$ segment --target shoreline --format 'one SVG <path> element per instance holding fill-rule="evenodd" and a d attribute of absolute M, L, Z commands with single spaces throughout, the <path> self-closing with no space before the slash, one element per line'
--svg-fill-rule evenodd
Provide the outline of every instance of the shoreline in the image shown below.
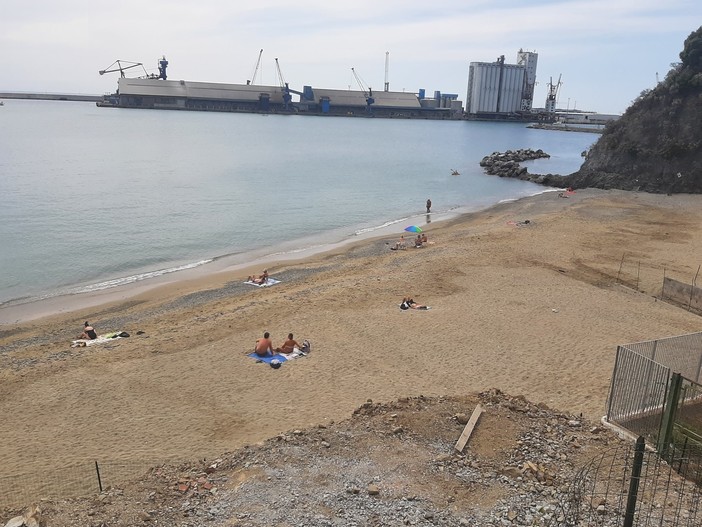
<path fill-rule="evenodd" d="M 423 228 L 433 223 L 438 228 L 447 222 L 458 221 L 463 217 L 483 212 L 506 203 L 511 203 L 559 190 L 545 186 L 542 192 L 518 198 L 504 200 L 476 210 L 465 207 L 439 213 L 424 213 L 412 214 L 406 218 L 354 232 L 339 239 L 340 234 L 326 233 L 321 237 L 327 240 L 317 245 L 312 243 L 317 236 L 312 236 L 238 254 L 215 257 L 205 264 L 140 280 L 136 280 L 112 287 L 74 293 L 60 293 L 27 301 L 8 301 L 0 306 L 0 331 L 5 328 L 54 316 L 67 316 L 72 313 L 111 304 L 128 301 L 162 288 L 176 287 L 180 283 L 199 282 L 225 274 L 237 278 L 260 273 L 263 268 L 290 265 L 320 256 L 351 248 L 356 244 L 392 237 L 397 238 L 403 233 L 397 231 L 403 222 L 410 223 L 421 218 L 416 224 Z M 164 270 L 156 270 L 151 273 L 157 273 Z"/>

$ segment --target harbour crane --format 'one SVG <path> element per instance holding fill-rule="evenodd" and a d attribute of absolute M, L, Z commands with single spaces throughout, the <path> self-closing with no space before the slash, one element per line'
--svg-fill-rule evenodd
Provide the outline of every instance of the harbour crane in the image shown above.
<path fill-rule="evenodd" d="M 279 63 L 278 58 L 275 59 L 276 68 L 280 86 L 283 92 L 283 97 L 284 107 L 285 111 L 290 110 L 292 99 L 291 91 L 287 82 L 285 82 Z"/>
<path fill-rule="evenodd" d="M 369 115 L 372 111 L 372 108 L 371 108 L 375 101 L 372 92 L 372 88 L 366 86 L 364 82 L 356 72 L 352 66 L 351 70 L 365 98 L 366 102 L 366 111 Z"/>
<path fill-rule="evenodd" d="M 166 59 L 164 54 L 161 59 L 158 62 L 158 66 L 159 74 L 158 78 L 163 80 L 167 80 L 167 76 L 166 71 L 168 65 L 168 61 Z"/>
<path fill-rule="evenodd" d="M 548 84 L 548 90 L 546 102 L 545 109 L 547 113 L 555 113 L 557 100 L 558 90 L 562 84 L 561 79 L 561 75 L 559 75 L 558 82 L 554 85 L 551 77 Z"/>
<path fill-rule="evenodd" d="M 125 76 L 125 70 L 137 67 L 142 67 L 145 77 L 148 77 L 148 74 L 142 63 L 137 62 L 133 62 L 121 60 L 117 60 L 105 69 L 99 71 L 100 76 L 105 74 L 119 71 L 122 78 L 126 77 Z"/>
<path fill-rule="evenodd" d="M 248 79 L 246 85 L 249 85 L 253 83 L 255 84 L 256 78 L 261 62 L 262 53 L 265 50 L 261 49 L 260 50 L 256 64 L 254 70 L 252 77 L 249 81 Z"/>

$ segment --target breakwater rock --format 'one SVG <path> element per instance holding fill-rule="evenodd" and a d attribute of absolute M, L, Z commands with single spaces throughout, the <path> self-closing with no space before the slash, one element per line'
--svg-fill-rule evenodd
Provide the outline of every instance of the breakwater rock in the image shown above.
<path fill-rule="evenodd" d="M 526 167 L 521 167 L 520 162 L 542 158 L 550 158 L 550 155 L 540 149 L 536 150 L 530 149 L 520 149 L 515 151 L 511 150 L 504 152 L 495 152 L 483 158 L 479 165 L 484 168 L 487 174 L 513 178 L 551 186 L 560 186 L 563 182 L 563 176 L 551 174 L 530 174 Z"/>

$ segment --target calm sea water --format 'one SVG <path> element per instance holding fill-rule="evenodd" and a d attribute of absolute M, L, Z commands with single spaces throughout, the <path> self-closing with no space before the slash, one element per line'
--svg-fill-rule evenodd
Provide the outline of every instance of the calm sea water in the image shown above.
<path fill-rule="evenodd" d="M 297 250 L 314 245 L 329 244 L 383 228 L 401 232 L 406 225 L 425 222 L 424 203 L 430 197 L 434 219 L 487 207 L 497 202 L 543 192 L 543 186 L 484 175 L 478 161 L 492 152 L 521 148 L 541 148 L 552 156 L 550 160 L 531 163 L 530 172 L 568 174 L 580 168 L 582 152 L 599 137 L 593 134 L 533 130 L 521 124 L 230 114 L 97 108 L 93 103 L 9 100 L 0 110 L 0 307 L 62 294 L 73 294 L 123 285 L 226 258 L 245 260 L 255 254 Z M 451 176 L 451 169 L 457 169 L 461 176 Z"/>

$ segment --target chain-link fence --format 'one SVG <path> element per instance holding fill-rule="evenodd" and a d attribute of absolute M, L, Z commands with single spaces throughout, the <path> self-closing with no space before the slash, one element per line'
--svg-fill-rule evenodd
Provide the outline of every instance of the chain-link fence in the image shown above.
<path fill-rule="evenodd" d="M 617 447 L 592 460 L 579 471 L 571 484 L 567 498 L 562 505 L 562 521 L 559 525 L 572 526 L 635 527 L 699 527 L 702 523 L 702 489 L 693 482 L 701 477 L 700 466 L 696 464 L 684 463 L 685 470 L 681 472 L 659 456 L 657 452 L 646 449 L 643 436 L 636 443 Z M 673 459 L 682 459 L 680 452 L 673 452 Z"/>
<path fill-rule="evenodd" d="M 40 499 L 51 498 L 67 498 L 98 494 L 104 489 L 121 485 L 138 478 L 147 473 L 150 468 L 159 464 L 158 461 L 132 461 L 126 462 L 96 461 L 66 466 L 56 470 L 45 470 L 38 466 L 31 472 L 15 475 L 6 475 L 0 476 L 0 508 L 20 507 Z"/>

